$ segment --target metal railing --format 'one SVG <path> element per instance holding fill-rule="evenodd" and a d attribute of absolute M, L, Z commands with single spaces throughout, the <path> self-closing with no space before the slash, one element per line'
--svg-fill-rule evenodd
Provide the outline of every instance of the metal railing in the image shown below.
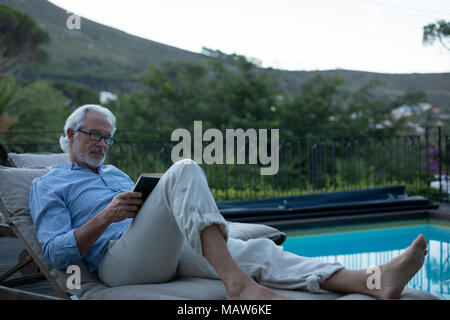
<path fill-rule="evenodd" d="M 303 136 L 285 136 L 279 139 L 279 169 L 277 174 L 265 176 L 260 175 L 261 163 L 255 164 L 242 164 L 200 164 L 204 170 L 213 194 L 217 200 L 230 199 L 251 199 L 363 189 L 395 185 L 405 185 L 408 194 L 425 196 L 433 200 L 448 201 L 447 173 L 450 172 L 450 146 L 449 135 L 443 133 L 443 129 L 439 127 L 427 127 L 422 135 L 412 134 L 396 135 L 377 133 L 355 136 L 339 135 L 332 129 L 331 135 Z M 170 142 L 170 134 L 165 137 L 161 137 L 136 140 L 118 138 L 118 142 L 109 150 L 106 162 L 117 166 L 135 180 L 141 172 L 164 172 L 172 165 L 171 154 L 172 149 L 178 142 Z M 29 143 L 30 135 L 26 133 L 0 133 L 0 142 L 8 152 L 60 152 L 58 141 L 59 134 L 51 133 L 53 142 Z M 245 153 L 248 157 L 248 147 Z"/>

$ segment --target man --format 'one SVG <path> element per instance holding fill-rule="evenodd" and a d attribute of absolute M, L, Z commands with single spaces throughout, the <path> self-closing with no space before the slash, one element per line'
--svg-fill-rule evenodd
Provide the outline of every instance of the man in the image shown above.
<path fill-rule="evenodd" d="M 378 298 L 398 298 L 405 285 L 422 266 L 427 251 L 425 238 L 420 234 L 405 252 L 384 265 L 379 266 L 381 273 L 381 289 L 369 289 L 367 285 L 368 273 L 364 270 L 348 270 L 338 263 L 325 263 L 286 252 L 267 239 L 256 239 L 245 241 L 229 238 L 226 223 L 217 208 L 201 168 L 191 160 L 185 159 L 174 164 L 169 168 L 145 202 L 140 199 L 141 194 L 132 191 L 133 183 L 127 175 L 113 166 L 103 164 L 108 148 L 114 141 L 115 117 L 108 109 L 94 105 L 86 105 L 74 111 L 67 119 L 64 129 L 65 135 L 60 138 L 61 149 L 69 154 L 69 163 L 53 166 L 48 174 L 33 181 L 30 198 L 30 207 L 35 226 L 35 230 L 45 256 L 55 267 L 63 269 L 82 258 L 86 261 L 91 272 L 97 271 L 101 280 L 110 286 L 166 282 L 180 276 L 192 276 L 222 279 L 229 299 L 289 299 L 267 288 L 300 289 L 316 292 L 323 290 L 352 293 L 362 293 Z"/>

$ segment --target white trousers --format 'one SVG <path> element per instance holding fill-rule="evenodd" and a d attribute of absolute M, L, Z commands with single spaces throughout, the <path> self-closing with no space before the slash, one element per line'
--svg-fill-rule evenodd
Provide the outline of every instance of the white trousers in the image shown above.
<path fill-rule="evenodd" d="M 249 275 L 262 285 L 282 289 L 300 289 L 312 292 L 323 292 L 319 285 L 331 275 L 344 267 L 338 263 L 324 263 L 314 259 L 298 256 L 284 250 L 269 239 L 253 239 L 245 241 L 228 237 L 227 223 L 221 215 L 210 191 L 203 170 L 191 159 L 183 159 L 172 165 L 161 178 L 159 182 L 145 202 L 130 226 L 118 241 L 111 242 L 106 253 L 99 266 L 99 278 L 109 286 L 168 282 L 178 277 L 197 277 L 219 279 L 217 273 L 203 255 L 200 234 L 203 229 L 213 224 L 218 224 L 226 240 L 229 251 L 239 266 Z"/>

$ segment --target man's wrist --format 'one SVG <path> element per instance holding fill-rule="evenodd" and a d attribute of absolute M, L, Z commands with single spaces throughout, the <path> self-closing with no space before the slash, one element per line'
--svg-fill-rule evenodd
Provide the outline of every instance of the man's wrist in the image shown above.
<path fill-rule="evenodd" d="M 106 208 L 102 210 L 96 215 L 96 217 L 98 220 L 98 222 L 99 226 L 104 227 L 105 229 L 113 222 L 109 220 L 110 215 L 108 213 L 108 209 Z"/>

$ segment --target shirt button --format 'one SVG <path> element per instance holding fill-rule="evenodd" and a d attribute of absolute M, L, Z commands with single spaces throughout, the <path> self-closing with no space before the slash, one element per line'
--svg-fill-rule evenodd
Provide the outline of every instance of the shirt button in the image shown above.
<path fill-rule="evenodd" d="M 184 186 L 180 186 L 179 190 L 183 192 L 187 191 L 186 190 L 186 187 Z"/>
<path fill-rule="evenodd" d="M 196 208 L 194 205 L 190 205 L 189 207 L 189 211 L 192 212 L 193 212 L 197 209 Z"/>

